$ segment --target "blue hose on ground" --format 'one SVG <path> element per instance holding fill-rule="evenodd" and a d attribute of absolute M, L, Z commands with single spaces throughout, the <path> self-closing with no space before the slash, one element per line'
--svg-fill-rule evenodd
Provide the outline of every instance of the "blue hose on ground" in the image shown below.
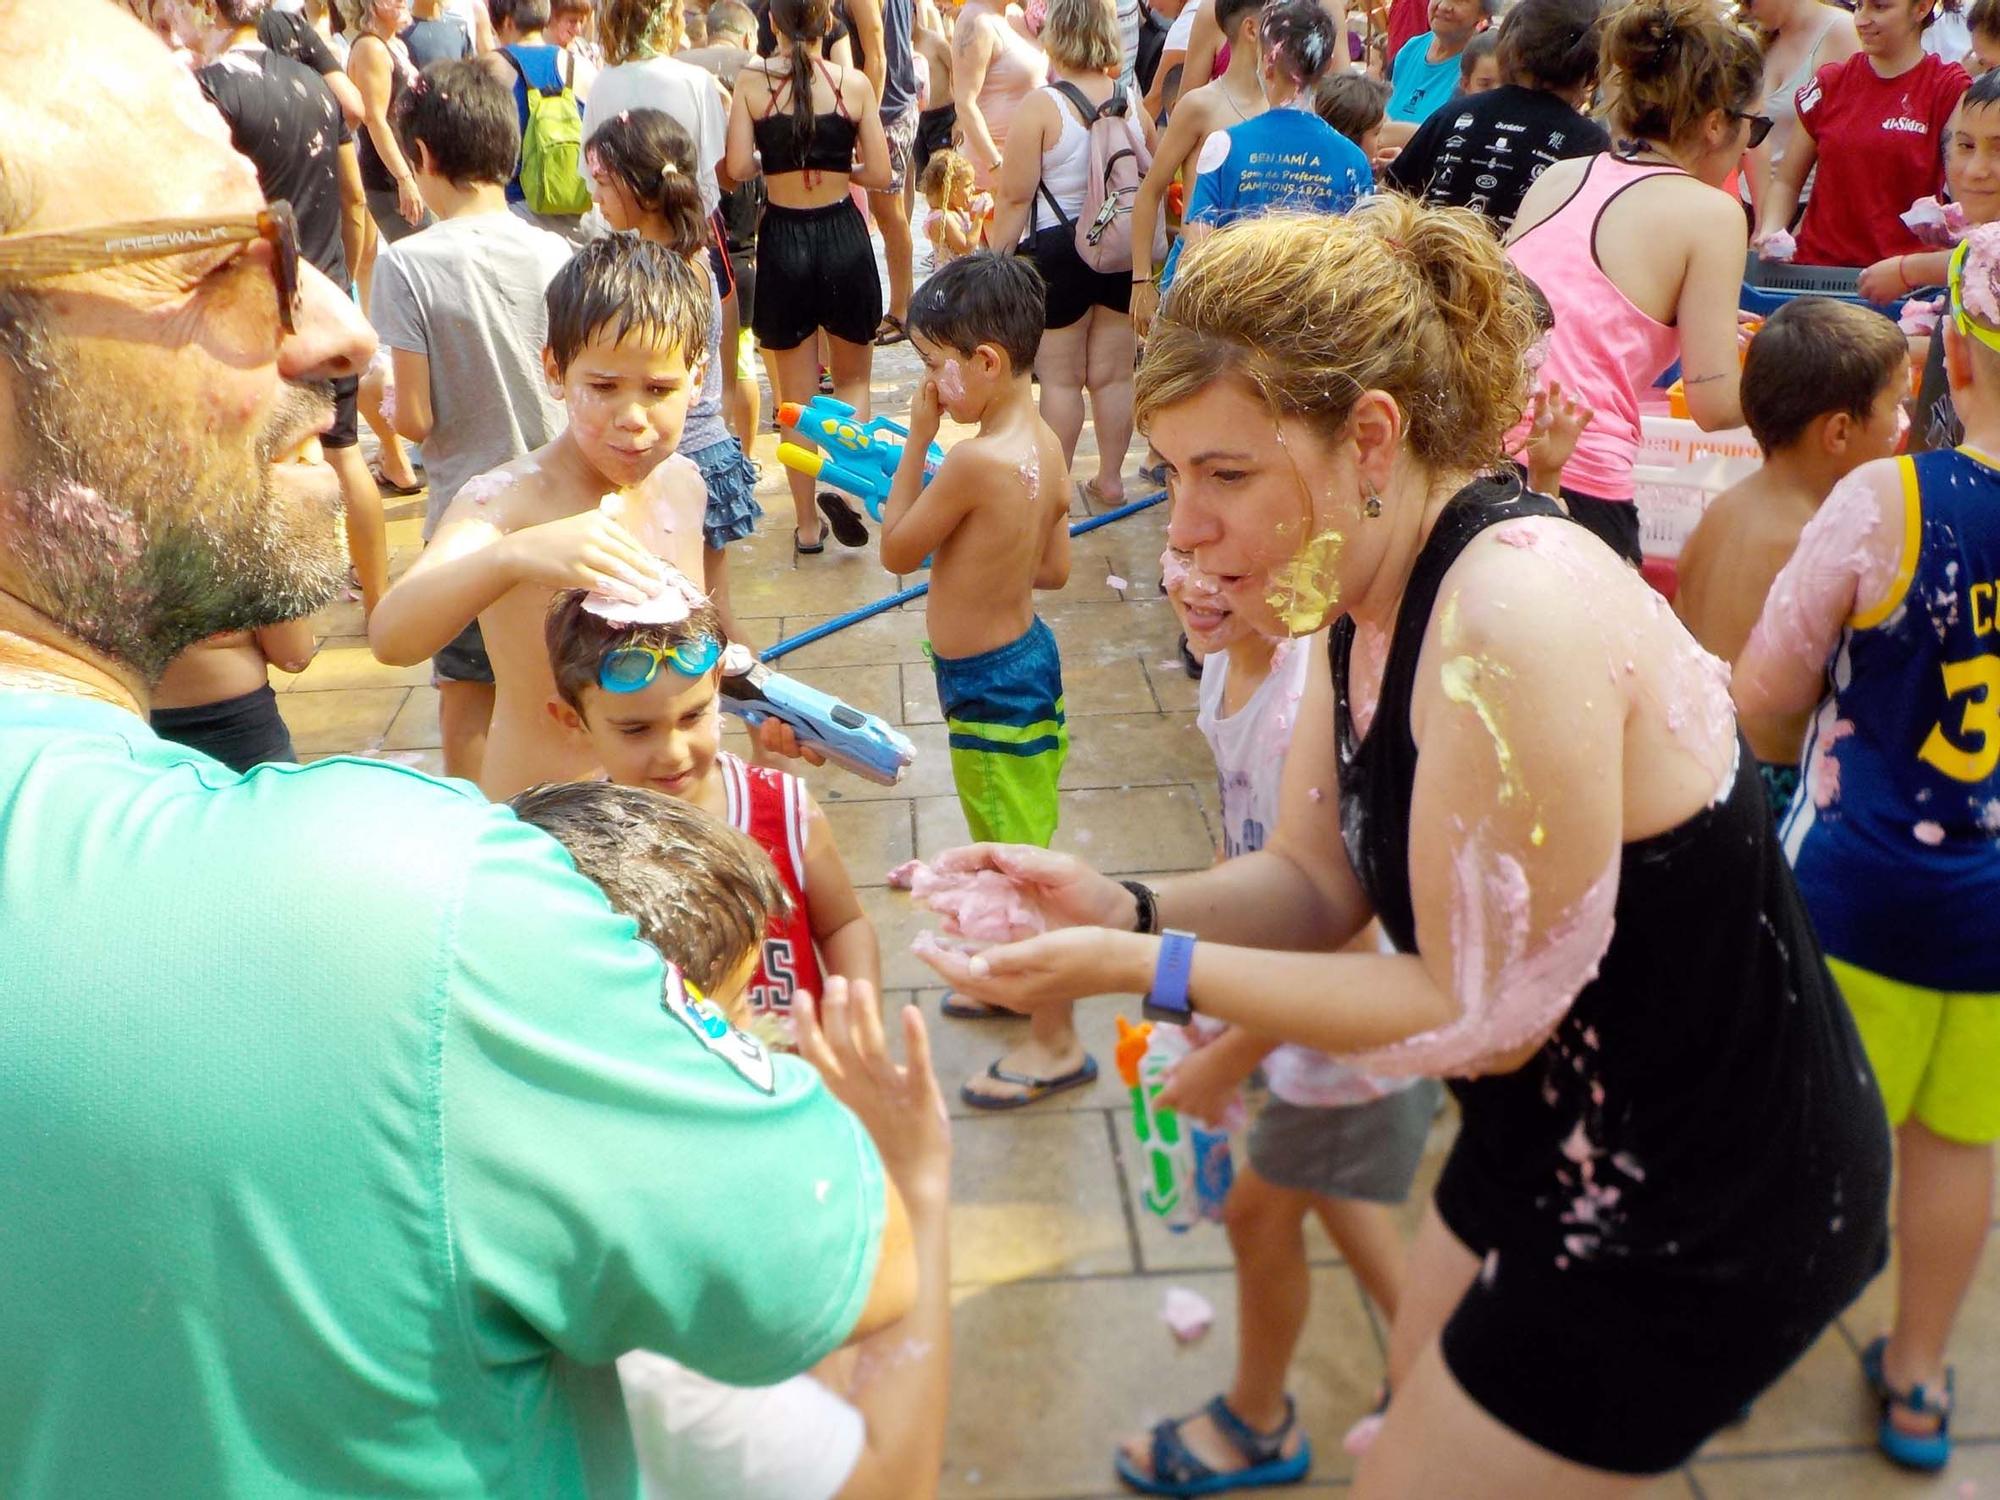
<path fill-rule="evenodd" d="M 849 627 L 923 596 L 928 592 L 929 584 L 924 582 L 899 591 L 777 642 L 760 653 L 762 661 L 773 661 L 798 648 L 825 638 Z M 1153 494 L 1074 524 L 1069 528 L 1069 535 L 1074 538 L 1159 504 L 1167 497 L 1164 489 Z"/>

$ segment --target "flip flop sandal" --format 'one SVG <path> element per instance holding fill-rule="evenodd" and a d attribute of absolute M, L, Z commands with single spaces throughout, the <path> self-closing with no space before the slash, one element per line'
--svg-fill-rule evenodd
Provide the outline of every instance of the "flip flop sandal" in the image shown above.
<path fill-rule="evenodd" d="M 1122 495 L 1118 500 L 1112 500 L 1105 496 L 1095 479 L 1077 481 L 1077 488 L 1085 498 L 1088 505 L 1094 508 L 1102 508 L 1122 504 L 1123 499 Z"/>
<path fill-rule="evenodd" d="M 807 545 L 800 540 L 798 531 L 794 528 L 794 550 L 795 556 L 816 556 L 825 553 L 825 540 L 823 534 L 820 540 L 813 544 Z"/>
<path fill-rule="evenodd" d="M 370 474 L 376 483 L 379 491 L 385 497 L 407 497 L 421 492 L 426 487 L 421 477 L 415 483 L 404 485 L 388 480 L 379 465 L 370 465 Z"/>
<path fill-rule="evenodd" d="M 816 503 L 837 541 L 844 547 L 857 548 L 867 546 L 870 535 L 860 514 L 843 496 L 831 491 L 819 491 Z"/>
<path fill-rule="evenodd" d="M 1282 1450 L 1297 1420 L 1293 1398 L 1286 1397 L 1286 1418 L 1274 1433 L 1260 1433 L 1242 1421 L 1219 1394 L 1202 1410 L 1245 1461 L 1245 1468 L 1228 1473 L 1213 1470 L 1187 1447 L 1180 1430 L 1192 1418 L 1164 1419 L 1152 1429 L 1151 1474 L 1140 1473 L 1121 1450 L 1115 1458 L 1115 1469 L 1123 1483 L 1143 1494 L 1176 1497 L 1200 1497 L 1241 1489 L 1297 1483 L 1305 1478 L 1311 1467 L 1310 1443 L 1302 1439 L 1298 1451 L 1287 1458 Z"/>
<path fill-rule="evenodd" d="M 1025 1107 L 1055 1094 L 1094 1083 L 1098 1075 L 1098 1068 L 1094 1059 L 1087 1055 L 1082 1064 L 1071 1072 L 1052 1079 L 1041 1079 L 1003 1069 L 997 1059 L 986 1071 L 985 1076 L 991 1080 L 1028 1090 L 1016 1098 L 988 1096 L 974 1091 L 968 1083 L 961 1086 L 961 1098 L 971 1108 L 989 1111 L 1007 1111 Z"/>
<path fill-rule="evenodd" d="M 1921 1472 L 1936 1472 L 1947 1466 L 1951 1455 L 1950 1419 L 1955 1401 L 1955 1370 L 1947 1366 L 1942 1393 L 1920 1384 L 1904 1391 L 1890 1386 L 1883 1371 L 1887 1337 L 1878 1337 L 1862 1352 L 1863 1373 L 1881 1406 L 1877 1437 L 1878 1449 L 1897 1466 Z M 1914 1414 L 1938 1418 L 1939 1426 L 1932 1434 L 1909 1433 L 1895 1426 L 1891 1413 L 1896 1406 Z"/>
<path fill-rule="evenodd" d="M 909 335 L 901 320 L 893 315 L 884 315 L 873 342 L 878 347 L 890 346 L 907 341 Z"/>
<path fill-rule="evenodd" d="M 940 1000 L 940 1014 L 954 1019 L 970 1021 L 993 1019 L 1015 1018 L 1018 1014 L 1000 1007 L 988 1006 L 981 1002 L 959 997 L 953 992 L 948 991 Z"/>

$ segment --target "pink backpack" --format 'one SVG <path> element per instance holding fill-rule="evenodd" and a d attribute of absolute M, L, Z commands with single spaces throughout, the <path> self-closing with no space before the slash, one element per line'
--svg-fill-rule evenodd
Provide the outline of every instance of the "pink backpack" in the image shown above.
<path fill-rule="evenodd" d="M 1043 184 L 1038 190 L 1062 224 L 1072 229 L 1077 252 L 1086 265 L 1102 273 L 1130 272 L 1132 265 L 1132 214 L 1138 188 L 1151 164 L 1152 156 L 1123 86 L 1116 86 L 1104 105 L 1095 106 L 1075 84 L 1058 80 L 1050 85 L 1075 108 L 1087 129 L 1089 155 L 1085 191 L 1080 212 L 1074 219 L 1064 213 Z M 1155 266 L 1163 259 L 1166 249 L 1163 222 L 1153 225 Z"/>

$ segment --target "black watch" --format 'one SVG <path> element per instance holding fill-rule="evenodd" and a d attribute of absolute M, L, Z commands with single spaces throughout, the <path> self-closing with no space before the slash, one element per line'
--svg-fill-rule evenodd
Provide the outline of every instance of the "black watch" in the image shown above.
<path fill-rule="evenodd" d="M 1125 879 L 1117 882 L 1134 896 L 1136 908 L 1135 932 L 1142 934 L 1158 935 L 1161 931 L 1156 892 L 1152 888 L 1136 880 Z"/>

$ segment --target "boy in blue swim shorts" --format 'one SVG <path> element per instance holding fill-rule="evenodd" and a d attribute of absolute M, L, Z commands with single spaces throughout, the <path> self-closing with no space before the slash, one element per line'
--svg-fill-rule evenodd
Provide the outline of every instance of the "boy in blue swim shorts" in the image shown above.
<path fill-rule="evenodd" d="M 926 624 L 958 796 L 973 840 L 1048 846 L 1058 821 L 1058 782 L 1069 747 L 1059 655 L 1053 633 L 1034 613 L 1033 590 L 1065 585 L 1070 564 L 1067 518 L 1070 482 L 1060 441 L 1038 413 L 1029 379 L 1043 327 L 1044 291 L 1040 277 L 1027 262 L 981 251 L 949 264 L 917 290 L 904 323 L 927 371 L 910 410 L 908 447 L 884 509 L 881 560 L 892 573 L 914 572 L 932 558 Z M 1009 1110 L 1090 1082 L 1097 1076 L 1064 1005 L 1034 1015 L 1030 1039 L 963 1087 L 962 1096 L 972 1107 Z M 944 413 L 979 430 L 953 447 L 927 486 L 922 463 Z M 946 997 L 945 1013 L 968 1019 L 998 1013 Z"/>

